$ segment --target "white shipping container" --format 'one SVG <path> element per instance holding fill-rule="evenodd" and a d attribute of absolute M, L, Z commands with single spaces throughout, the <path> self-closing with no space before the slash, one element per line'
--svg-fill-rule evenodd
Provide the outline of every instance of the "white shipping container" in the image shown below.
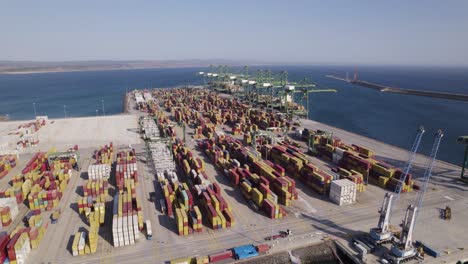
<path fill-rule="evenodd" d="M 335 148 L 335 153 L 339 155 L 343 156 L 343 155 L 345 151 L 345 150 L 338 147 Z"/>
<path fill-rule="evenodd" d="M 347 179 L 340 179 L 342 180 L 338 180 L 332 181 L 330 188 L 330 192 L 329 197 L 333 202 L 339 205 L 350 204 L 355 203 L 356 199 L 356 184 Z"/>
<path fill-rule="evenodd" d="M 338 164 L 342 158 L 342 156 L 336 153 L 333 153 L 332 156 L 332 160 L 334 164 Z"/>

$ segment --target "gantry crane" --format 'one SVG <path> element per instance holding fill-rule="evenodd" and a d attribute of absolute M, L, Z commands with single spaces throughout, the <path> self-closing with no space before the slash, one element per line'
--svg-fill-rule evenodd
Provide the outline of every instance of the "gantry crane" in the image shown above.
<path fill-rule="evenodd" d="M 402 223 L 402 228 L 399 238 L 398 236 L 399 241 L 391 247 L 391 256 L 396 263 L 400 263 L 400 262 L 412 257 L 416 256 L 417 252 L 413 244 L 413 233 L 415 229 L 418 215 L 422 208 L 423 201 L 432 172 L 436 159 L 441 140 L 443 136 L 443 132 L 439 129 L 435 135 L 434 141 L 423 178 L 423 184 L 421 190 L 413 203 L 414 204 L 409 205 L 406 212 L 405 217 Z"/>
<path fill-rule="evenodd" d="M 462 166 L 461 177 L 464 180 L 468 180 L 468 177 L 464 177 L 465 169 L 468 168 L 468 136 L 460 136 L 457 140 L 458 143 L 466 145 L 465 146 L 465 151 L 464 158 Z"/>
<path fill-rule="evenodd" d="M 303 80 L 297 83 L 287 83 L 283 85 L 283 90 L 279 93 L 283 95 L 283 99 L 281 100 L 282 108 L 291 121 L 295 114 L 301 114 L 303 111 L 295 111 L 292 109 L 294 101 L 294 94 L 299 93 L 301 96 L 300 100 L 300 104 L 304 106 L 305 110 L 304 116 L 308 119 L 309 109 L 309 93 L 330 92 L 338 92 L 334 89 L 312 89 L 318 86 L 312 83 L 305 77 Z"/>
<path fill-rule="evenodd" d="M 403 185 L 415 159 L 417 151 L 418 151 L 423 134 L 424 136 L 425 130 L 421 125 L 417 131 L 417 133 L 411 149 L 410 156 L 407 162 L 404 173 L 401 176 L 395 190 L 397 198 L 395 202 L 392 201 L 393 195 L 389 193 L 386 193 L 384 199 L 381 209 L 379 211 L 380 214 L 378 226 L 370 230 L 370 236 L 376 244 L 380 244 L 386 242 L 390 239 L 391 234 L 389 234 L 389 225 L 390 219 L 394 205 L 398 201 Z"/>

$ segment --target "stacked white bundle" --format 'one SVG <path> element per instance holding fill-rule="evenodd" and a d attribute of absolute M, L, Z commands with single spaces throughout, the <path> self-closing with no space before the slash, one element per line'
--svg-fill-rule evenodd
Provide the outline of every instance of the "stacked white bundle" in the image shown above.
<path fill-rule="evenodd" d="M 329 196 L 332 201 L 340 206 L 346 204 L 351 204 L 355 202 L 356 200 L 356 184 L 351 181 L 347 179 L 340 179 L 342 180 L 338 180 L 332 181 L 330 188 L 330 192 Z"/>
<path fill-rule="evenodd" d="M 112 227 L 113 243 L 114 247 L 119 247 L 131 245 L 134 245 L 136 241 L 138 241 L 140 237 L 139 233 L 140 233 L 138 222 L 138 215 L 136 211 L 128 212 L 128 216 L 124 214 L 119 216 L 119 207 L 124 208 L 123 204 L 119 206 L 119 193 L 114 198 L 114 210 Z M 126 203 L 121 198 L 120 202 Z"/>
<path fill-rule="evenodd" d="M 85 232 L 81 232 L 81 234 L 78 245 L 78 250 L 80 253 L 80 255 L 84 255 L 85 251 L 86 241 L 86 234 Z"/>
<path fill-rule="evenodd" d="M 154 168 L 156 172 L 162 172 L 166 171 L 170 172 L 175 171 L 175 163 L 171 152 L 165 144 L 161 143 L 153 143 L 153 142 L 149 144 L 149 147 Z"/>
<path fill-rule="evenodd" d="M 129 238 L 127 218 L 129 217 L 125 216 L 122 216 L 124 217 L 120 217 L 120 218 L 122 222 L 122 226 L 124 242 L 123 246 L 127 246 L 130 245 Z M 122 247 L 122 244 L 121 245 Z"/>
<path fill-rule="evenodd" d="M 106 164 L 93 164 L 88 166 L 88 179 L 109 179 L 111 171 L 111 169 L 110 165 Z"/>
<path fill-rule="evenodd" d="M 338 164 L 341 159 L 343 158 L 343 153 L 344 155 L 345 150 L 338 147 L 336 148 L 335 149 L 335 150 L 333 154 L 333 163 Z"/>
<path fill-rule="evenodd" d="M 152 93 L 146 92 L 143 94 L 143 96 L 145 100 L 145 101 L 149 102 L 147 101 L 153 101 L 153 98 L 151 94 Z"/>
<path fill-rule="evenodd" d="M 144 136 L 147 140 L 148 139 L 156 140 L 160 138 L 160 132 L 158 127 L 153 119 L 149 118 L 144 118 L 142 121 L 141 125 L 144 131 Z"/>
<path fill-rule="evenodd" d="M 133 226 L 133 232 L 134 240 L 137 241 L 138 241 L 140 237 L 139 235 L 140 233 L 138 225 L 138 217 L 136 213 L 134 212 L 132 216 Z"/>
<path fill-rule="evenodd" d="M 120 173 L 123 173 L 125 179 L 126 178 L 134 178 L 135 172 L 137 172 L 137 163 L 135 162 L 131 163 L 123 164 L 117 164 L 116 167 L 116 171 Z M 126 165 L 126 169 L 125 171 L 125 167 Z"/>
<path fill-rule="evenodd" d="M 135 99 L 136 103 L 143 103 L 144 101 L 142 94 L 137 92 L 136 94 L 135 92 Z"/>

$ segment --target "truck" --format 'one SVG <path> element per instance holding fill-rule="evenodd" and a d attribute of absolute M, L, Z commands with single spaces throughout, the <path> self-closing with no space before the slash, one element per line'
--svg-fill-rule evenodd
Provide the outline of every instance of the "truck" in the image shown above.
<path fill-rule="evenodd" d="M 266 237 L 265 240 L 276 240 L 276 239 L 288 237 L 292 235 L 291 231 L 288 229 L 285 231 L 279 231 L 278 234 Z"/>
<path fill-rule="evenodd" d="M 147 235 L 147 240 L 152 240 L 152 233 L 151 222 L 148 218 L 145 222 Z"/>
<path fill-rule="evenodd" d="M 51 224 L 55 224 L 57 223 L 60 216 L 61 212 L 60 210 L 57 210 L 53 212 L 50 217 L 51 217 Z"/>

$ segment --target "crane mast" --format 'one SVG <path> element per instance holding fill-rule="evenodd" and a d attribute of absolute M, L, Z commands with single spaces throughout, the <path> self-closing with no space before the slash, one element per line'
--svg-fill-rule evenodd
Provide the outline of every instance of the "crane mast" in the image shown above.
<path fill-rule="evenodd" d="M 391 239 L 392 234 L 389 229 L 390 212 L 392 204 L 393 194 L 389 193 L 386 193 L 384 197 L 384 198 L 381 209 L 379 211 L 380 215 L 378 224 L 377 228 L 371 229 L 370 234 L 371 238 L 380 243 L 387 241 Z"/>

